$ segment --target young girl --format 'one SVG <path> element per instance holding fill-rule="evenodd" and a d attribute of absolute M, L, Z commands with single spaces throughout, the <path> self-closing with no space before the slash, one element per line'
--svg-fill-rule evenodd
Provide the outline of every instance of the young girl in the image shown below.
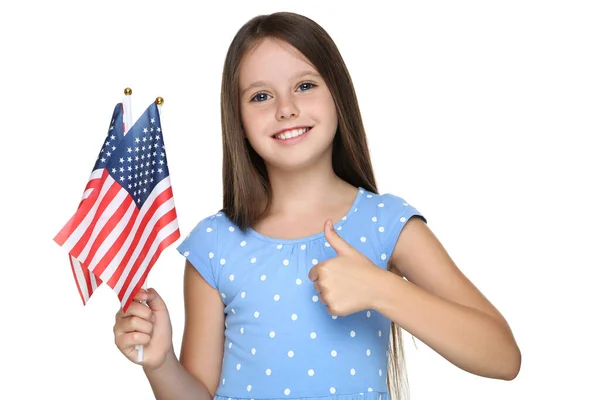
<path fill-rule="evenodd" d="M 265 399 L 324 398 L 386 400 L 390 391 L 397 395 L 401 355 L 400 326 L 457 366 L 477 375 L 508 380 L 515 378 L 520 368 L 520 351 L 504 318 L 461 273 L 428 227 L 422 215 L 400 197 L 377 193 L 359 108 L 350 76 L 334 42 L 320 26 L 308 18 L 290 12 L 255 17 L 240 29 L 229 48 L 224 66 L 221 102 L 223 139 L 223 210 L 200 221 L 177 249 L 187 258 L 184 277 L 186 320 L 179 361 L 173 350 L 171 324 L 166 306 L 155 290 L 140 291 L 126 314 L 118 311 L 114 330 L 117 347 L 133 362 L 137 362 L 136 344 L 144 345 L 143 369 L 158 399 Z"/>

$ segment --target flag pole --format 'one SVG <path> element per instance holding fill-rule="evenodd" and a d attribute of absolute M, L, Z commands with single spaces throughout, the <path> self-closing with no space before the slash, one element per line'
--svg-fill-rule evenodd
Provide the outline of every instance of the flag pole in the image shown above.
<path fill-rule="evenodd" d="M 132 112 L 131 101 L 132 89 L 128 87 L 124 89 L 123 110 L 124 118 L 123 118 L 124 132 L 124 136 L 127 134 L 132 125 Z M 143 345 L 136 345 L 135 347 L 138 351 L 138 362 L 143 362 Z M 146 289 L 146 283 L 144 282 L 143 288 Z M 147 304 L 144 301 L 143 304 Z"/>

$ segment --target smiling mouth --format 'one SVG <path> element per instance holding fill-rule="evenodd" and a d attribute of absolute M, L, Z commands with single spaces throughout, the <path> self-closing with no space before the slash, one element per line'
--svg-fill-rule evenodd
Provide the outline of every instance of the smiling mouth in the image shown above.
<path fill-rule="evenodd" d="M 286 132 L 274 135 L 273 137 L 280 140 L 285 140 L 294 138 L 302 135 L 309 131 L 311 128 L 307 127 L 307 128 L 296 129 L 287 131 Z"/>

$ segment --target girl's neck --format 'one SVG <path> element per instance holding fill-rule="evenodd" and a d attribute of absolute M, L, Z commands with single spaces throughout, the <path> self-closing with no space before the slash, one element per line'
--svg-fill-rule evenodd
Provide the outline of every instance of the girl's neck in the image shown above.
<path fill-rule="evenodd" d="M 337 203 L 356 197 L 356 188 L 344 181 L 335 174 L 330 161 L 321 165 L 315 164 L 308 168 L 298 171 L 269 170 L 269 177 L 272 193 L 271 205 L 268 214 L 275 215 L 309 214 L 325 204 Z"/>

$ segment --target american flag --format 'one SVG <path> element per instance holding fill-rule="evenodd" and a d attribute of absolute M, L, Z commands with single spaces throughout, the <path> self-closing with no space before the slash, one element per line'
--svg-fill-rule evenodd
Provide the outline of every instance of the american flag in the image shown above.
<path fill-rule="evenodd" d="M 178 239 L 180 235 L 167 162 L 158 106 L 154 102 L 128 131 L 124 132 L 122 104 L 116 105 L 107 137 L 92 172 L 82 199 L 76 212 L 53 240 L 68 251 L 73 271 L 84 305 L 100 282 L 108 284 L 117 294 L 122 306 L 126 310 L 135 294 L 143 284 L 150 270 L 163 250 Z"/>

